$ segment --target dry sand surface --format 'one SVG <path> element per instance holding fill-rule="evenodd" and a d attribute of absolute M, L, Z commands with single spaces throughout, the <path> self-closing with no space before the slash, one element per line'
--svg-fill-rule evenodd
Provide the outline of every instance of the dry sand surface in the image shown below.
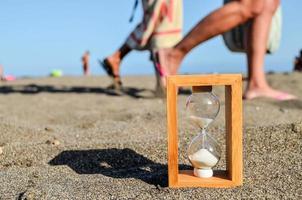
<path fill-rule="evenodd" d="M 302 199 L 302 168 L 302 74 L 273 74 L 268 76 L 271 85 L 298 95 L 300 100 L 285 102 L 277 102 L 266 99 L 260 99 L 244 102 L 244 186 L 231 189 L 206 189 L 202 188 L 172 189 L 167 188 L 167 153 L 165 100 L 153 97 L 154 78 L 150 76 L 124 78 L 125 91 L 120 95 L 105 88 L 111 81 L 106 77 L 79 77 L 24 79 L 0 84 L 0 199 L 130 199 L 270 199 Z M 179 97 L 180 141 L 180 168 L 190 168 L 185 152 L 189 142 L 197 133 L 196 129 L 189 126 L 183 118 L 185 101 L 188 92 L 184 92 Z M 210 126 L 210 131 L 219 141 L 224 148 L 223 88 L 216 88 L 216 92 L 221 98 L 222 108 L 217 120 Z M 217 168 L 225 168 L 225 161 L 223 157 Z"/>

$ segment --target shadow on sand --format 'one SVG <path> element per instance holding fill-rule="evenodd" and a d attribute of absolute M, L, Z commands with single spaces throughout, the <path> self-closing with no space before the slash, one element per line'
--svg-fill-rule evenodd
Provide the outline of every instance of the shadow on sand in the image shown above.
<path fill-rule="evenodd" d="M 299 100 L 294 100 L 284 101 L 274 102 L 275 105 L 281 107 L 281 108 L 292 109 L 302 109 L 302 100 L 297 99 Z"/>
<path fill-rule="evenodd" d="M 93 87 L 75 86 L 69 87 L 71 86 L 64 86 L 44 85 L 29 84 L 27 85 L 16 85 L 0 86 L 0 94 L 9 94 L 13 93 L 30 94 L 37 94 L 45 92 L 48 93 L 77 93 L 81 94 L 90 93 L 103 94 L 111 96 L 120 96 L 127 95 L 133 98 L 140 98 L 151 99 L 156 98 L 156 97 L 153 90 L 141 88 L 129 87 L 123 87 L 123 90 L 119 91 L 110 88 L 110 86 L 106 88 L 98 87 Z M 186 90 L 182 89 L 178 93 L 182 95 L 187 95 L 191 93 L 190 90 Z M 147 94 L 143 92 L 148 92 L 148 94 Z"/>
<path fill-rule="evenodd" d="M 139 179 L 149 184 L 157 186 L 166 187 L 167 185 L 167 165 L 157 163 L 137 153 L 133 150 L 128 148 L 122 149 L 110 148 L 112 149 L 88 150 L 77 150 L 63 151 L 48 163 L 51 165 L 66 165 L 79 174 L 102 174 L 109 177 L 116 178 L 132 178 Z M 191 167 L 186 165 L 181 165 L 180 168 L 183 169 L 188 169 Z"/>
<path fill-rule="evenodd" d="M 19 85 L 1 86 L 0 89 L 0 94 L 22 93 L 23 94 L 36 94 L 44 92 L 49 93 L 83 93 L 92 93 L 103 94 L 111 96 L 118 96 L 127 95 L 134 98 L 155 98 L 144 95 L 142 95 L 143 92 L 148 91 L 152 92 L 151 90 L 134 88 L 135 87 L 124 87 L 122 91 L 117 91 L 113 89 L 108 88 L 96 87 L 72 86 L 74 87 L 66 86 L 42 85 L 30 84 L 28 85 Z"/>

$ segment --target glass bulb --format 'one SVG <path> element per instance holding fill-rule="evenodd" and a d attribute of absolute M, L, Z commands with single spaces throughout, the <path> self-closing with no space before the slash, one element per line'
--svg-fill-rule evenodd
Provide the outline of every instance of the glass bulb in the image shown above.
<path fill-rule="evenodd" d="M 221 151 L 219 146 L 215 139 L 213 138 L 203 129 L 203 130 L 198 136 L 194 138 L 190 144 L 188 149 L 187 152 L 189 159 L 189 160 L 194 168 L 194 174 L 195 176 L 205 178 L 212 177 L 213 175 L 212 167 L 216 166 L 220 159 Z"/>
<path fill-rule="evenodd" d="M 215 119 L 219 111 L 220 107 L 219 98 L 218 100 L 217 96 L 212 93 L 208 92 L 202 92 L 198 93 L 194 93 L 188 97 L 186 104 L 186 109 L 189 120 L 193 125 L 199 127 L 197 128 L 203 129 L 207 128 L 210 123 Z"/>
<path fill-rule="evenodd" d="M 212 177 L 213 175 L 212 167 L 216 165 L 220 159 L 221 151 L 219 146 L 215 139 L 210 136 L 206 131 L 206 129 L 209 125 L 216 117 L 219 111 L 220 107 L 219 98 L 218 100 L 217 96 L 210 92 L 197 92 L 199 93 L 194 93 L 188 97 L 186 104 L 187 115 L 191 123 L 195 126 L 201 129 L 200 134 L 192 140 L 187 151 L 188 156 L 190 161 L 194 168 L 194 175 L 198 177 L 205 178 Z"/>

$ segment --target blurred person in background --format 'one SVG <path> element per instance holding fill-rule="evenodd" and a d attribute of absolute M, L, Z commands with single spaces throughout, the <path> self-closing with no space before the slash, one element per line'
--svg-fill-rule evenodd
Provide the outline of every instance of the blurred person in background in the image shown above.
<path fill-rule="evenodd" d="M 156 94 L 162 95 L 165 90 L 163 86 L 165 83 L 165 77 L 168 73 L 166 69 L 158 62 L 160 56 L 161 57 L 159 49 L 172 47 L 181 40 L 182 34 L 182 0 L 141 0 L 143 12 L 143 18 L 133 31 L 129 35 L 124 43 L 112 54 L 101 61 L 99 61 L 103 68 L 112 79 L 113 83 L 112 87 L 115 89 L 121 89 L 122 85 L 120 74 L 120 66 L 123 58 L 133 50 L 140 50 L 138 51 L 146 50 L 150 51 L 151 55 L 150 57 L 153 62 L 155 69 L 157 79 Z M 138 5 L 138 0 L 136 0 L 133 13 Z M 130 22 L 133 18 L 133 14 L 130 20 Z"/>
<path fill-rule="evenodd" d="M 82 63 L 83 71 L 84 75 L 88 75 L 90 74 L 89 63 L 90 53 L 91 52 L 87 51 L 83 54 L 82 59 Z"/>

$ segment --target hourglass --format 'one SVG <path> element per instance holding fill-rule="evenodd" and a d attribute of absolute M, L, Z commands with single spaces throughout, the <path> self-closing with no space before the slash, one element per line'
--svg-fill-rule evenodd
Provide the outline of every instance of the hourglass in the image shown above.
<path fill-rule="evenodd" d="M 207 127 L 214 121 L 219 111 L 220 107 L 220 103 L 218 97 L 209 90 L 198 90 L 198 87 L 192 87 L 193 94 L 190 95 L 187 100 L 186 105 L 187 118 L 194 126 L 200 129 L 200 133 L 193 139 L 189 146 L 187 151 L 188 157 L 190 161 L 194 168 L 194 175 L 201 178 L 208 178 L 213 176 L 213 172 L 212 168 L 217 164 L 220 159 L 221 155 L 221 151 L 219 145 L 215 139 L 206 131 Z"/>
<path fill-rule="evenodd" d="M 243 174 L 242 163 L 242 76 L 238 74 L 225 74 L 223 75 L 187 75 L 169 76 L 167 79 L 167 117 L 168 139 L 168 179 L 169 187 L 217 187 L 221 188 L 232 187 L 242 185 L 242 180 Z M 196 127 L 200 128 L 200 132 L 191 142 L 187 151 L 188 157 L 195 170 L 179 170 L 178 161 L 178 145 L 177 100 L 179 87 L 193 87 L 193 93 L 188 99 L 186 103 L 186 113 L 190 122 Z M 207 130 L 208 125 L 215 119 L 220 109 L 219 99 L 211 92 L 213 86 L 225 86 L 225 114 L 226 144 L 226 157 L 225 170 L 214 170 L 212 169 L 219 161 L 222 154 L 220 148 L 222 144 L 218 144 Z"/>

